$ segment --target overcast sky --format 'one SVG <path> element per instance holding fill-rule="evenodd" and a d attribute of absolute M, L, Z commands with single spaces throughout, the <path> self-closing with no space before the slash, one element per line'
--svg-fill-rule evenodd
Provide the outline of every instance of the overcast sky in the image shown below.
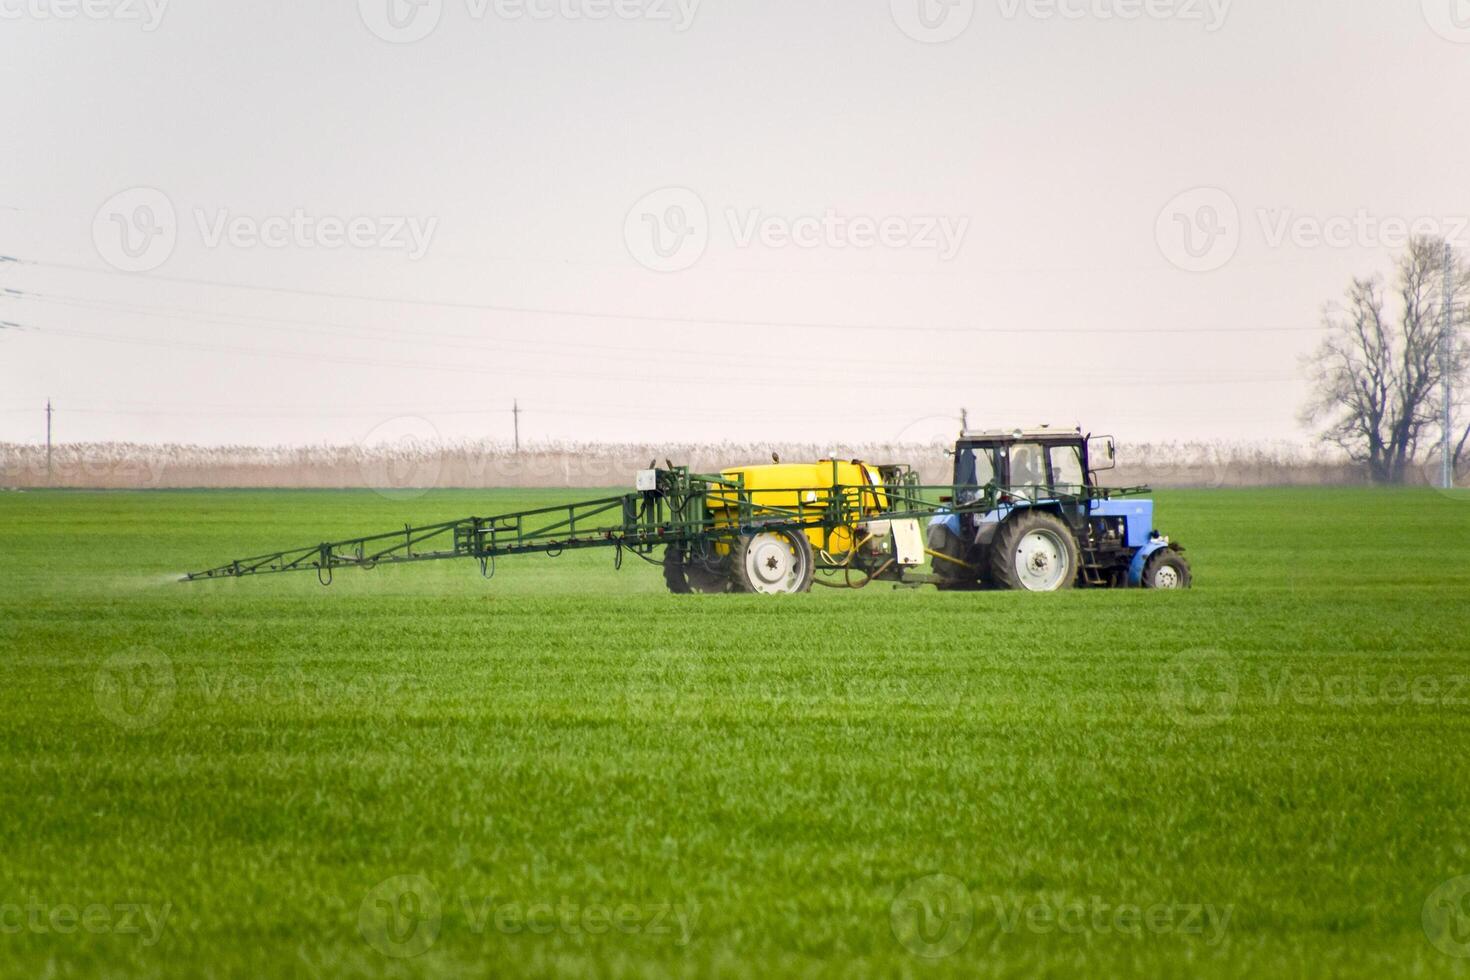
<path fill-rule="evenodd" d="M 1129 438 L 1300 439 L 1301 358 L 1315 346 L 1321 306 L 1357 275 L 1383 270 L 1411 225 L 1470 245 L 1470 3 L 1465 0 L 703 0 L 259 0 L 246 4 L 143 0 L 1 0 L 0 253 L 22 261 L 0 263 L 0 333 L 0 441 L 41 440 L 45 399 L 55 400 L 58 439 L 248 443 L 355 442 L 403 435 L 509 438 L 517 398 L 524 440 L 880 440 L 948 435 L 962 405 L 976 425 L 1075 424 Z"/>

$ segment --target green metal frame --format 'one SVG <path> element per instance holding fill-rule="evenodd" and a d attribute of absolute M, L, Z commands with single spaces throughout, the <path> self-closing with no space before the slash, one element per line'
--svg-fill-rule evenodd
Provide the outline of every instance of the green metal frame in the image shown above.
<path fill-rule="evenodd" d="M 486 575 L 489 563 L 501 556 L 606 547 L 647 555 L 662 546 L 705 546 L 766 530 L 834 530 L 874 519 L 926 519 L 943 510 L 961 513 L 986 513 L 1011 492 L 988 486 L 962 505 L 950 502 L 961 499 L 954 486 L 923 486 L 908 467 L 881 467 L 884 484 L 750 491 L 742 479 L 692 473 L 685 467 L 656 470 L 657 489 L 488 517 L 475 517 L 259 555 L 185 575 L 183 582 L 315 570 L 323 584 L 329 584 L 334 570 L 452 559 L 476 559 Z M 1129 491 L 1085 489 L 1080 496 L 1050 493 L 1048 498 L 1070 504 Z M 795 508 L 769 505 L 757 498 L 793 492 L 799 501 Z M 737 514 L 735 524 L 720 523 L 714 512 Z M 801 500 L 807 494 L 817 497 L 812 503 Z"/>

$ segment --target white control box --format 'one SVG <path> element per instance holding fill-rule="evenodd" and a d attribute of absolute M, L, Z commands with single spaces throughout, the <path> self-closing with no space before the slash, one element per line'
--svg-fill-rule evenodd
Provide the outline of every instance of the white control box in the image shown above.
<path fill-rule="evenodd" d="M 900 519 L 891 522 L 891 528 L 897 560 L 901 566 L 916 567 L 922 564 L 925 558 L 925 543 L 918 519 Z"/>
<path fill-rule="evenodd" d="M 657 469 L 645 469 L 637 472 L 636 478 L 635 489 L 640 492 L 645 492 L 656 491 L 658 488 L 657 475 Z"/>

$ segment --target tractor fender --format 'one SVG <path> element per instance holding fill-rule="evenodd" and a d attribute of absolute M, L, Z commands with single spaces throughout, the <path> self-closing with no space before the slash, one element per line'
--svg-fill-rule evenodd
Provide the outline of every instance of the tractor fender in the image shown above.
<path fill-rule="evenodd" d="M 1134 587 L 1141 586 L 1143 573 L 1149 558 L 1158 552 L 1170 547 L 1169 539 L 1165 537 L 1158 537 L 1151 540 L 1136 551 L 1129 566 L 1128 577 L 1128 585 Z"/>
<path fill-rule="evenodd" d="M 943 527 L 957 539 L 961 533 L 960 516 L 952 512 L 947 508 L 940 508 L 929 521 L 929 527 Z"/>

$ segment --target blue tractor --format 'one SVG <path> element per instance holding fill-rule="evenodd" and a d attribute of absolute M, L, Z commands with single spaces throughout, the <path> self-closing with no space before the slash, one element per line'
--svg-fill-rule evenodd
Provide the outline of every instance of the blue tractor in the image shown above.
<path fill-rule="evenodd" d="M 1116 466 L 1116 450 L 1111 437 L 1090 438 L 1077 431 L 1042 428 L 1004 432 L 963 432 L 954 451 L 955 511 L 938 513 L 929 522 L 928 546 L 933 559 L 934 582 L 942 589 L 988 588 L 1047 592 L 1076 587 L 1133 587 L 1180 589 L 1192 586 L 1192 573 L 1182 547 L 1154 529 L 1154 501 L 1134 496 L 1146 489 L 1117 490 L 1098 487 L 1096 473 Z M 973 503 L 993 495 L 995 508 L 977 513 Z"/>

